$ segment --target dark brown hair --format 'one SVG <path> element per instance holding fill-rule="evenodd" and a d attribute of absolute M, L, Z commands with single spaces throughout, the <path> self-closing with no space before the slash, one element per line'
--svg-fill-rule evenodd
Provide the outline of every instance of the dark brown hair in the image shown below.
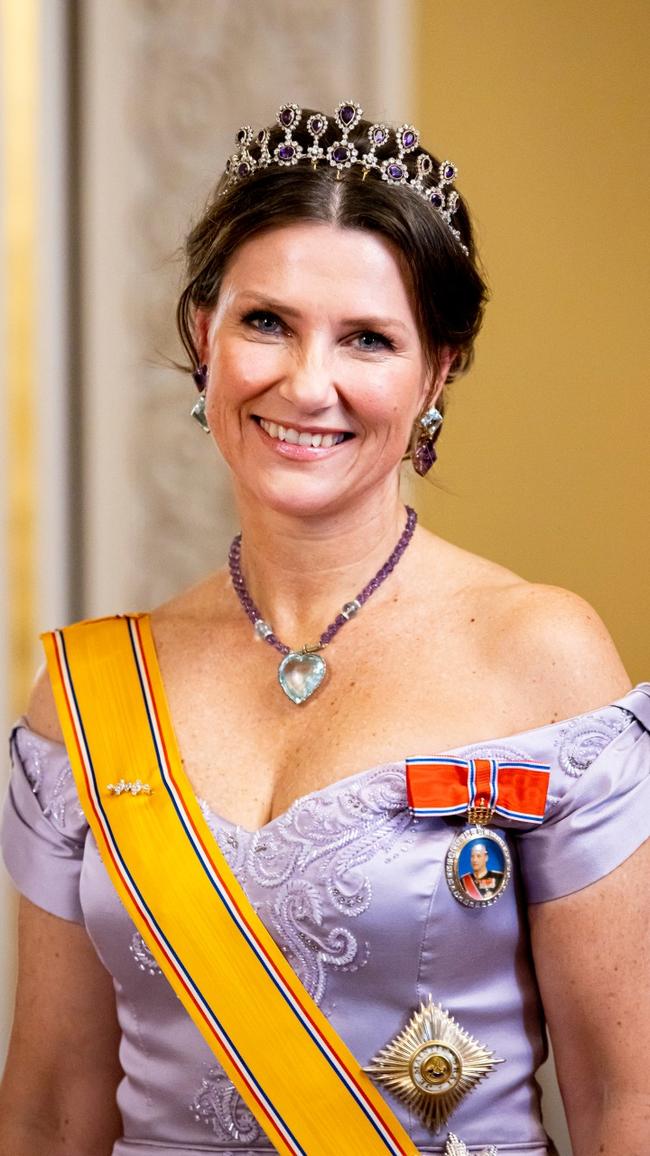
<path fill-rule="evenodd" d="M 204 213 L 186 239 L 187 282 L 177 306 L 178 330 L 194 371 L 200 365 L 194 337 L 195 311 L 215 308 L 226 265 L 241 244 L 263 230 L 304 220 L 330 223 L 341 227 L 369 230 L 387 239 L 396 249 L 412 294 L 421 338 L 430 365 L 436 370 L 439 351 L 447 346 L 454 355 L 448 381 L 465 371 L 471 362 L 474 341 L 480 327 L 487 290 L 477 264 L 472 228 L 466 206 L 460 195 L 453 219 L 467 254 L 437 211 L 407 185 L 391 185 L 372 169 L 364 180 L 364 170 L 358 165 L 344 171 L 337 179 L 337 170 L 322 160 L 314 168 L 305 158 L 296 165 L 260 167 L 251 176 L 232 184 L 227 171 L 222 175 Z M 368 148 L 369 121 L 361 120 L 349 137 L 362 155 Z M 318 143 L 325 149 L 342 135 L 333 119 Z M 277 125 L 268 129 L 270 153 L 285 137 Z M 291 134 L 306 149 L 313 141 L 305 129 L 297 128 Z M 418 155 L 427 151 L 419 148 L 406 156 L 411 176 L 415 176 Z M 313 110 L 303 110 L 303 126 Z M 432 159 L 437 173 L 440 162 L 430 154 Z"/>

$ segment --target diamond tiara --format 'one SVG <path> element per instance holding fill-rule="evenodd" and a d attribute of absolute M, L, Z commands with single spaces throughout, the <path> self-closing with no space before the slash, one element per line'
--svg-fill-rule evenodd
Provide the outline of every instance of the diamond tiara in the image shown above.
<path fill-rule="evenodd" d="M 390 185 L 407 186 L 429 203 L 447 225 L 465 254 L 469 252 L 451 219 L 458 205 L 458 193 L 449 187 L 457 177 L 457 167 L 447 159 L 437 166 L 426 152 L 417 155 L 415 176 L 411 176 L 405 157 L 419 147 L 419 132 L 414 126 L 405 124 L 394 130 L 383 123 L 372 124 L 367 133 L 368 146 L 360 152 L 360 142 L 352 143 L 348 136 L 358 125 L 363 113 L 361 106 L 351 100 L 339 103 L 334 113 L 334 120 L 340 131 L 340 137 L 325 150 L 320 143 L 329 125 L 327 117 L 319 112 L 312 113 L 305 123 L 312 144 L 305 148 L 293 135 L 303 119 L 303 110 L 295 103 L 284 104 L 277 113 L 277 124 L 284 133 L 284 139 L 270 150 L 270 129 L 264 127 L 256 134 L 250 125 L 242 126 L 236 136 L 238 150 L 229 157 L 226 166 L 227 183 L 224 192 L 259 170 L 274 166 L 293 166 L 303 161 L 310 162 L 314 168 L 322 161 L 337 170 L 337 177 L 355 165 L 364 169 L 364 179 L 371 170 L 376 170 L 380 177 Z M 377 151 L 393 153 L 381 159 Z"/>

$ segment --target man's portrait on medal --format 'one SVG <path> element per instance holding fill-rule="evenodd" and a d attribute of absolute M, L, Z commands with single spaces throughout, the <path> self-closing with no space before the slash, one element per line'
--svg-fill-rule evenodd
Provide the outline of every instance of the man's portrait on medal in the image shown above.
<path fill-rule="evenodd" d="M 504 883 L 504 864 L 502 851 L 493 839 L 478 838 L 465 844 L 459 856 L 458 870 L 460 886 L 471 898 L 492 899 L 498 895 Z"/>

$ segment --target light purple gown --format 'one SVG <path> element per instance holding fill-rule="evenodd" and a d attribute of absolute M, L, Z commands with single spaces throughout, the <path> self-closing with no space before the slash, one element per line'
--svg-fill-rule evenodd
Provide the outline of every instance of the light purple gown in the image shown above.
<path fill-rule="evenodd" d="M 546 1055 L 545 1030 L 527 935 L 526 901 L 542 902 L 579 890 L 613 870 L 647 838 L 649 821 L 650 685 L 645 683 L 608 708 L 499 740 L 472 744 L 454 754 L 551 763 L 552 772 L 546 816 L 540 827 L 517 830 L 499 824 L 512 850 L 513 883 L 495 905 L 477 910 L 462 906 L 451 894 L 444 873 L 445 854 L 459 826 L 441 819 L 415 819 L 408 813 L 403 762 L 362 770 L 302 798 L 254 834 L 203 809 L 210 828 L 260 916 L 308 990 L 358 1059 L 364 1065 L 403 1028 L 420 1002 L 431 994 L 468 1032 L 505 1061 L 464 1098 L 447 1125 L 473 1152 L 494 1144 L 500 1156 L 541 1156 L 554 1150 L 541 1125 L 535 1071 Z M 5 807 L 2 836 L 5 863 L 19 890 L 34 903 L 59 917 L 83 923 L 114 983 L 122 1035 L 120 1058 L 125 1073 L 117 1094 L 125 1128 L 113 1156 L 174 1156 L 201 1151 L 236 1156 L 273 1150 L 171 990 L 112 888 L 81 810 L 64 747 L 39 737 L 20 722 L 12 733 L 13 774 Z M 443 1152 L 448 1128 L 433 1134 L 396 1099 L 383 1093 L 422 1153 Z"/>

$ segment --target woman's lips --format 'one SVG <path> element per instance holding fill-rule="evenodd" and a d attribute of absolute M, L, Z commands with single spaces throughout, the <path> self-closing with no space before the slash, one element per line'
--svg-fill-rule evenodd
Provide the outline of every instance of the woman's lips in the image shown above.
<path fill-rule="evenodd" d="M 263 429 L 258 418 L 254 423 L 261 438 L 266 446 L 284 458 L 300 461 L 320 460 L 340 450 L 348 442 L 353 438 L 347 438 L 336 444 L 329 446 L 315 446 L 297 444 L 272 437 Z"/>

